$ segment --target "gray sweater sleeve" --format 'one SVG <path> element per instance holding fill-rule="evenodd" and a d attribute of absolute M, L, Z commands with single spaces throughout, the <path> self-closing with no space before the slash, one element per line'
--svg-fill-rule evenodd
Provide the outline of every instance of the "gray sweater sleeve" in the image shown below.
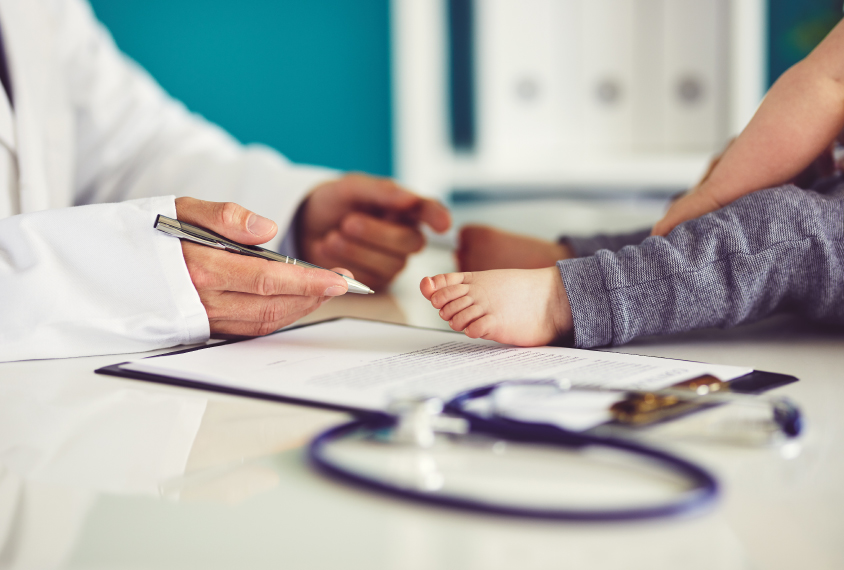
<path fill-rule="evenodd" d="M 605 249 L 612 251 L 618 251 L 623 247 L 629 245 L 638 245 L 650 235 L 650 228 L 622 234 L 599 234 L 592 236 L 585 237 L 565 236 L 559 239 L 560 242 L 569 245 L 576 257 L 583 257 L 595 254 L 597 251 Z"/>
<path fill-rule="evenodd" d="M 794 312 L 822 322 L 844 325 L 844 192 L 840 189 L 828 195 L 786 186 L 752 193 L 720 210 L 678 226 L 666 237 L 648 237 L 638 245 L 624 247 L 619 251 L 601 250 L 590 256 L 557 262 L 571 303 L 574 325 L 574 346 L 582 347 L 622 344 L 642 335 L 667 334 L 707 327 L 728 327 L 755 320 L 777 312 Z"/>

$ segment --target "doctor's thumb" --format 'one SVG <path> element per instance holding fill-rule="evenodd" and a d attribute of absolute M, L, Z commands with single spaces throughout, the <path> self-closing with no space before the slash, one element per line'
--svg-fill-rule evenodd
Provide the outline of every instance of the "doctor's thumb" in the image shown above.
<path fill-rule="evenodd" d="M 263 244 L 275 237 L 278 229 L 274 222 L 247 209 L 235 203 L 229 202 L 211 202 L 188 197 L 176 198 L 177 219 L 208 229 L 240 243 L 252 245 Z"/>

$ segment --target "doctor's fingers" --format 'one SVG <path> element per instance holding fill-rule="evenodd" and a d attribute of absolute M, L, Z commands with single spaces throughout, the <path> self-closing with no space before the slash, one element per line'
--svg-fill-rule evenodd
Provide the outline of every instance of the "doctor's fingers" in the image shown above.
<path fill-rule="evenodd" d="M 287 321 L 291 316 L 314 310 L 324 302 L 326 297 L 288 295 L 279 295 L 267 296 L 227 291 L 204 291 L 200 293 L 200 298 L 205 308 L 209 321 L 238 321 L 269 324 Z"/>
<path fill-rule="evenodd" d="M 341 222 L 340 227 L 342 234 L 375 249 L 402 256 L 420 251 L 425 246 L 425 239 L 421 231 L 415 227 L 395 222 L 385 220 L 359 212 L 351 212 Z"/>
<path fill-rule="evenodd" d="M 346 202 L 365 207 L 374 207 L 378 210 L 399 214 L 413 224 L 424 222 L 438 232 L 446 231 L 451 226 L 451 217 L 447 208 L 435 200 L 423 198 L 404 188 L 393 180 L 358 174 L 349 174 L 339 180 L 341 194 Z"/>
<path fill-rule="evenodd" d="M 229 202 L 211 202 L 188 197 L 176 198 L 177 219 L 204 227 L 235 241 L 252 245 L 264 244 L 276 235 L 278 228 L 274 222 L 247 209 L 235 203 Z"/>
<path fill-rule="evenodd" d="M 353 271 L 356 279 L 372 287 L 379 287 L 385 285 L 405 266 L 407 256 L 388 253 L 374 248 L 366 244 L 357 242 L 343 235 L 337 231 L 332 231 L 324 238 L 313 244 L 313 250 L 323 264 L 347 267 Z"/>
<path fill-rule="evenodd" d="M 436 200 L 428 199 L 422 199 L 419 204 L 414 210 L 412 217 L 418 222 L 425 223 L 438 233 L 446 232 L 451 226 L 451 216 L 448 208 Z"/>
<path fill-rule="evenodd" d="M 299 295 L 317 297 L 343 295 L 349 288 L 344 278 L 332 271 L 298 266 L 225 252 L 186 242 L 181 242 L 186 264 L 196 290 L 233 291 L 258 295 Z"/>
<path fill-rule="evenodd" d="M 278 321 L 272 322 L 258 322 L 220 319 L 216 320 L 210 320 L 209 324 L 212 333 L 244 336 L 262 336 L 273 332 L 291 324 L 300 319 L 308 315 L 322 304 L 319 303 L 310 308 L 290 315 Z"/>

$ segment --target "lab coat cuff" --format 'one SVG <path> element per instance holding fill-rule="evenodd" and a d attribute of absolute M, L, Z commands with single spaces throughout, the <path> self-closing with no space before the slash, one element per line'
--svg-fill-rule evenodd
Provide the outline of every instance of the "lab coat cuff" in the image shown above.
<path fill-rule="evenodd" d="M 613 317 L 609 293 L 604 285 L 604 281 L 596 257 L 588 257 L 558 261 L 557 266 L 564 284 L 571 309 L 573 321 L 573 347 L 586 348 L 609 345 L 613 339 Z"/>
<path fill-rule="evenodd" d="M 156 231 L 153 240 L 161 265 L 161 273 L 171 293 L 174 305 L 179 312 L 178 316 L 181 324 L 178 338 L 183 345 L 204 342 L 210 337 L 210 327 L 206 311 L 194 286 L 185 262 L 180 240 Z M 161 214 L 176 219 L 175 196 L 153 198 L 149 200 L 149 209 L 156 214 Z"/>

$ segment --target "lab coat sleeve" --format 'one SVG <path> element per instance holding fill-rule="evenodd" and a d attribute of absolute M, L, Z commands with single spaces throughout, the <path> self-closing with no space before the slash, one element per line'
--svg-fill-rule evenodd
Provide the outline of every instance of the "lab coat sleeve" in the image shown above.
<path fill-rule="evenodd" d="M 259 145 L 243 146 L 222 130 L 186 110 L 184 106 L 168 96 L 143 69 L 119 52 L 107 30 L 96 20 L 88 5 L 79 0 L 66 0 L 66 14 L 62 21 L 69 79 L 77 112 L 77 204 L 85 204 L 161 195 L 189 196 L 214 201 L 234 201 L 277 222 L 281 232 L 267 247 L 277 249 L 300 202 L 312 187 L 339 176 L 334 170 L 292 164 L 277 152 Z"/>
<path fill-rule="evenodd" d="M 210 334 L 207 317 L 182 258 L 180 241 L 151 229 L 157 213 L 175 217 L 175 199 L 171 196 L 130 201 L 116 204 L 103 204 L 51 210 L 19 215 L 0 220 L 0 362 L 4 361 L 136 352 L 206 340 Z"/>

